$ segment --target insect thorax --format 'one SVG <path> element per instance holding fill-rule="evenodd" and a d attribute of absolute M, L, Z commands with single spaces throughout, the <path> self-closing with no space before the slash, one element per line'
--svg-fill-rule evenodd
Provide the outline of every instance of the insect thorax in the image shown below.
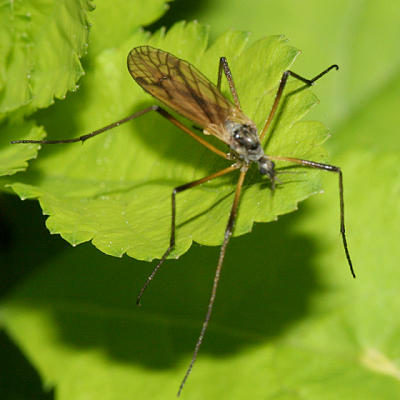
<path fill-rule="evenodd" d="M 232 150 L 237 154 L 239 158 L 243 160 L 247 163 L 255 162 L 259 165 L 260 174 L 267 175 L 272 179 L 274 179 L 275 172 L 274 171 L 274 164 L 265 154 L 257 133 L 257 129 L 254 124 L 250 121 L 247 123 L 241 123 L 236 121 L 228 120 L 225 123 L 225 128 L 228 133 L 229 131 L 230 143 L 228 143 Z"/>
<path fill-rule="evenodd" d="M 248 163 L 257 161 L 261 157 L 265 155 L 263 150 L 257 134 L 257 130 L 254 124 L 248 123 L 242 123 L 230 120 L 225 121 L 225 129 L 229 132 L 230 141 L 229 145 L 241 159 Z"/>

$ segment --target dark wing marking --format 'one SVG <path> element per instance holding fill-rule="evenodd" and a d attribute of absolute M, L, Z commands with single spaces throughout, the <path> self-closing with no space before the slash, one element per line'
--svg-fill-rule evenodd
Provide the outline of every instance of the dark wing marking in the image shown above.
<path fill-rule="evenodd" d="M 222 131 L 226 119 L 236 111 L 236 107 L 222 95 L 216 86 L 212 83 L 199 71 L 189 63 L 161 50 L 146 45 L 132 49 L 128 56 L 128 69 L 135 81 L 147 92 L 174 110 L 203 128 L 207 128 L 211 124 L 219 126 Z M 219 129 L 209 131 L 219 137 Z"/>

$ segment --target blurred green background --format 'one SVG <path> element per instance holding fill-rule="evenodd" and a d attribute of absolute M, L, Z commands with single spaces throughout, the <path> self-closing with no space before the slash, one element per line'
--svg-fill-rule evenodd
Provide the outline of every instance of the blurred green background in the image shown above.
<path fill-rule="evenodd" d="M 251 233 L 231 241 L 212 322 L 198 361 L 183 394 L 188 399 L 240 398 L 272 399 L 400 399 L 399 287 L 400 189 L 400 140 L 398 136 L 400 95 L 399 9 L 395 1 L 253 1 L 174 1 L 161 19 L 164 9 L 161 1 L 145 12 L 140 1 L 120 1 L 99 2 L 93 16 L 91 52 L 113 47 L 106 32 L 96 32 L 96 19 L 119 16 L 121 22 L 108 28 L 124 37 L 136 23 L 154 32 L 161 26 L 169 27 L 183 19 L 210 25 L 210 41 L 229 28 L 250 31 L 255 38 L 273 34 L 285 34 L 302 53 L 292 69 L 305 76 L 312 76 L 331 63 L 340 64 L 340 72 L 318 83 L 314 91 L 322 102 L 306 117 L 319 120 L 328 126 L 332 137 L 326 144 L 333 164 L 341 166 L 344 172 L 348 239 L 358 279 L 352 279 L 346 265 L 338 231 L 337 188 L 336 176 L 324 176 L 324 193 L 301 204 L 299 211 L 280 218 L 277 222 L 256 225 Z M 169 261 L 147 294 L 142 309 L 135 309 L 136 294 L 153 265 L 125 257 L 121 259 L 106 256 L 87 243 L 73 249 L 62 238 L 48 234 L 40 206 L 34 201 L 21 202 L 16 196 L 3 194 L 0 199 L 1 237 L 1 295 L 0 394 L 0 399 L 84 399 L 173 398 L 190 357 L 205 310 L 219 248 L 195 245 L 177 261 Z M 90 72 L 91 60 L 88 56 L 83 68 Z"/>

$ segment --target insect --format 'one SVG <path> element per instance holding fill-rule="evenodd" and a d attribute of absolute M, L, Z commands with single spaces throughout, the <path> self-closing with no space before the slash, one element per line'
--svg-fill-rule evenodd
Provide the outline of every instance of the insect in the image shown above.
<path fill-rule="evenodd" d="M 128 70 L 133 78 L 144 90 L 169 107 L 201 127 L 205 135 L 213 135 L 230 147 L 230 151 L 226 153 L 220 150 L 176 119 L 170 112 L 157 105 L 146 108 L 100 129 L 74 139 L 58 140 L 18 140 L 11 143 L 33 143 L 50 144 L 83 142 L 93 137 L 152 111 L 156 112 L 178 127 L 212 152 L 230 162 L 229 166 L 203 178 L 175 187 L 171 196 L 171 229 L 169 246 L 141 289 L 137 298 L 138 306 L 146 289 L 175 246 L 176 216 L 176 198 L 177 194 L 237 170 L 240 172 L 219 256 L 208 306 L 201 330 L 194 349 L 193 355 L 179 388 L 179 396 L 195 362 L 211 317 L 226 249 L 233 232 L 243 184 L 248 170 L 252 163 L 257 164 L 260 174 L 270 179 L 272 191 L 278 182 L 274 161 L 286 161 L 306 167 L 333 172 L 338 174 L 340 206 L 340 230 L 346 258 L 353 276 L 355 275 L 347 244 L 344 219 L 343 174 L 339 167 L 318 162 L 290 157 L 264 154 L 262 143 L 274 117 L 287 81 L 290 76 L 310 86 L 332 69 L 338 69 L 338 65 L 332 65 L 310 80 L 288 70 L 283 73 L 272 106 L 262 130 L 258 134 L 255 124 L 243 113 L 230 68 L 225 57 L 220 58 L 219 63 L 217 84 L 215 85 L 191 64 L 165 51 L 148 46 L 142 46 L 132 49 L 128 56 Z M 233 103 L 221 94 L 221 82 L 223 72 L 227 80 L 233 99 Z"/>

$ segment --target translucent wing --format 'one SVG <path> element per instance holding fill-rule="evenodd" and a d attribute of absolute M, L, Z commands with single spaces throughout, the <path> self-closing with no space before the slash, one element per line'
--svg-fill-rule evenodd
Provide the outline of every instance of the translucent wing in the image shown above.
<path fill-rule="evenodd" d="M 132 49 L 128 56 L 128 69 L 135 81 L 147 92 L 168 106 L 205 129 L 209 127 L 208 132 L 220 137 L 223 141 L 227 141 L 224 123 L 230 116 L 242 113 L 234 105 L 223 96 L 216 86 L 212 83 L 199 71 L 189 63 L 161 50 L 146 45 Z"/>

